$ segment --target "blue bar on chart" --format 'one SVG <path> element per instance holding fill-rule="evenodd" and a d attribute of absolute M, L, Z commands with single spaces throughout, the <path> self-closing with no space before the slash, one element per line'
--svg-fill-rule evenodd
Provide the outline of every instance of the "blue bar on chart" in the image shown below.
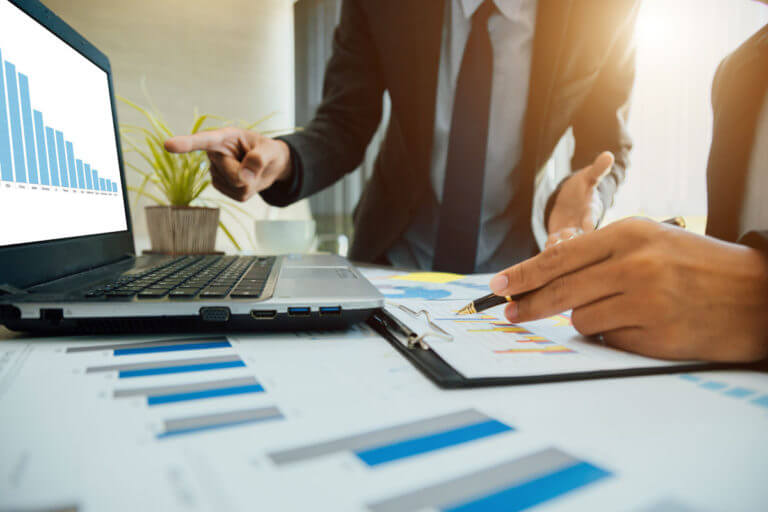
<path fill-rule="evenodd" d="M 499 434 L 513 432 L 514 428 L 473 409 L 461 411 L 355 435 L 291 449 L 270 453 L 269 457 L 278 465 L 290 464 L 336 453 L 346 452 L 354 454 L 363 462 L 370 467 L 451 447 Z"/>
<path fill-rule="evenodd" d="M 39 180 L 42 185 L 50 185 L 46 150 L 44 122 L 42 114 L 39 110 L 34 110 L 35 133 L 37 146 L 37 152 L 39 167 Z"/>
<path fill-rule="evenodd" d="M 282 412 L 274 406 L 244 410 L 223 412 L 168 420 L 164 421 L 165 432 L 156 436 L 160 439 L 177 435 L 194 433 L 207 430 L 224 428 L 284 419 Z"/>
<path fill-rule="evenodd" d="M 5 65 L 10 122 L 14 164 L 16 172 L 15 181 L 19 183 L 27 183 L 21 117 L 19 107 L 19 99 L 16 70 L 15 66 L 11 63 L 5 60 Z"/>
<path fill-rule="evenodd" d="M 104 178 L 99 178 L 99 190 L 104 191 L 106 190 L 106 183 Z"/>
<path fill-rule="evenodd" d="M 116 371 L 119 378 L 132 378 L 159 375 L 227 369 L 246 367 L 245 363 L 236 355 L 224 355 L 173 360 L 155 361 L 91 367 L 87 368 L 85 373 L 95 373 Z"/>
<path fill-rule="evenodd" d="M 210 337 L 180 338 L 165 339 L 131 343 L 124 343 L 101 345 L 88 345 L 80 347 L 68 347 L 65 353 L 75 353 L 95 351 L 99 352 L 112 350 L 114 356 L 119 356 L 156 353 L 222 348 L 230 348 L 231 344 L 227 338 L 222 336 L 212 336 Z"/>
<path fill-rule="evenodd" d="M 85 163 L 84 166 L 84 171 L 85 175 L 86 185 L 89 190 L 93 190 L 93 186 L 92 173 L 91 168 L 89 164 Z"/>
<path fill-rule="evenodd" d="M 550 448 L 529 455 L 392 498 L 367 505 L 372 512 L 414 512 L 425 509 L 436 509 L 445 512 L 481 512 L 500 510 L 507 512 L 518 512 L 529 509 L 612 476 L 611 472 L 574 457 L 555 448 Z"/>
<path fill-rule="evenodd" d="M 57 162 L 55 138 L 54 133 L 52 128 L 46 126 L 45 131 L 48 153 L 48 163 L 50 171 L 50 177 L 51 185 L 55 186 L 59 186 L 60 182 L 59 177 L 59 171 Z"/>
<path fill-rule="evenodd" d="M 117 183 L 113 183 L 113 190 L 111 190 L 115 193 L 117 193 L 118 192 L 118 188 Z"/>
<path fill-rule="evenodd" d="M 98 171 L 94 169 L 92 171 L 92 176 L 94 188 L 94 190 L 99 190 L 99 180 Z"/>
<path fill-rule="evenodd" d="M 113 394 L 114 398 L 146 397 L 148 407 L 174 403 L 199 400 L 204 400 L 256 393 L 263 393 L 265 390 L 255 377 L 245 377 L 203 382 L 176 385 L 158 386 L 140 388 L 115 390 Z"/>
<path fill-rule="evenodd" d="M 77 171 L 78 180 L 81 189 L 87 189 L 86 185 L 84 173 L 83 162 L 79 159 L 75 159 Z"/>
<path fill-rule="evenodd" d="M 68 187 L 70 186 L 68 177 L 67 168 L 67 163 L 64 146 L 64 141 L 63 134 L 61 131 L 55 130 L 56 139 L 56 143 L 58 159 L 58 165 L 60 173 L 60 180 L 61 186 Z"/>
<path fill-rule="evenodd" d="M 70 188 L 78 188 L 77 173 L 75 165 L 74 152 L 72 143 L 68 141 L 65 141 L 68 164 L 70 183 Z"/>
<path fill-rule="evenodd" d="M 33 120 L 30 100 L 28 76 L 19 72 L 18 76 L 21 105 L 21 109 L 25 138 L 25 143 L 27 162 L 28 178 L 28 182 L 32 184 L 38 184 L 38 179 Z"/>
<path fill-rule="evenodd" d="M 13 181 L 12 155 L 11 150 L 11 142 L 10 133 L 8 127 L 8 114 L 5 87 L 4 70 L 2 54 L 0 50 L 0 178 L 5 181 Z"/>

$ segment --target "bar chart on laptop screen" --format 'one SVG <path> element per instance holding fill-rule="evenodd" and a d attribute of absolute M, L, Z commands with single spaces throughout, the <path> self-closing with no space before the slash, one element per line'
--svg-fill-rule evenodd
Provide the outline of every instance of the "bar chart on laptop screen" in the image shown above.
<path fill-rule="evenodd" d="M 104 71 L 16 7 L 4 1 L 0 3 L 0 218 L 15 220 L 5 223 L 0 239 L 1 246 L 120 231 L 127 229 L 108 77 Z"/>

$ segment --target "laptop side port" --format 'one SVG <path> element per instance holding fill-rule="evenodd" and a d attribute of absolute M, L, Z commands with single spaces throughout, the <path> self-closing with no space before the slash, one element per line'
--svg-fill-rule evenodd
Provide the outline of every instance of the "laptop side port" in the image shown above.
<path fill-rule="evenodd" d="M 311 313 L 310 307 L 288 307 L 288 315 L 298 317 L 303 317 L 310 316 L 310 311 Z"/>
<path fill-rule="evenodd" d="M 202 307 L 199 312 L 201 319 L 206 322 L 223 323 L 228 322 L 230 318 L 230 309 L 227 307 Z"/>
<path fill-rule="evenodd" d="M 250 314 L 252 318 L 259 320 L 265 320 L 272 319 L 276 318 L 277 314 L 277 310 L 252 310 Z"/>
<path fill-rule="evenodd" d="M 318 309 L 321 316 L 341 316 L 341 306 L 322 306 Z"/>

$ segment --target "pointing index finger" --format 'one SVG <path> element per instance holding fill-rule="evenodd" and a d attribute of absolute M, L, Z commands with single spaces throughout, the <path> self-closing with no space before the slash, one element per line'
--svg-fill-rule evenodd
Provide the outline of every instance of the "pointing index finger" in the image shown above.
<path fill-rule="evenodd" d="M 511 267 L 497 274 L 490 282 L 491 289 L 495 294 L 505 296 L 514 295 L 539 288 L 559 277 L 604 260 L 612 254 L 611 237 L 606 235 L 604 231 L 597 231 L 592 233 L 568 240 L 548 248 L 536 256 Z"/>
<path fill-rule="evenodd" d="M 167 139 L 164 144 L 166 151 L 173 153 L 183 153 L 202 150 L 205 151 L 210 151 L 214 150 L 220 145 L 224 138 L 224 134 L 220 131 L 211 131 L 201 132 L 190 135 L 177 136 Z"/>

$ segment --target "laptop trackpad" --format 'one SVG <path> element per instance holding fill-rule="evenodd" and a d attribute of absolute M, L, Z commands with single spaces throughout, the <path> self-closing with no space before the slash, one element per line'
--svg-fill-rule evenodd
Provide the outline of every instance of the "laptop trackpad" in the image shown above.
<path fill-rule="evenodd" d="M 315 280 L 327 280 L 350 279 L 356 279 L 356 275 L 346 268 L 338 267 L 334 268 L 322 267 L 308 267 L 290 268 L 290 267 L 282 270 L 280 274 L 280 279 Z"/>

